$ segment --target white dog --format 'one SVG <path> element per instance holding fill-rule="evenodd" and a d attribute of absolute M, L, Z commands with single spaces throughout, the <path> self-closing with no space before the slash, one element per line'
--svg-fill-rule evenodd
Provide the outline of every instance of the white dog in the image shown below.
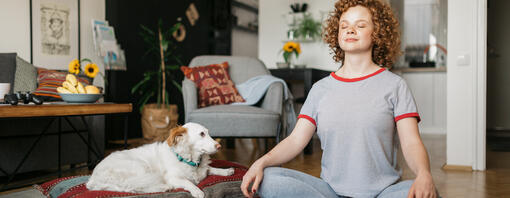
<path fill-rule="evenodd" d="M 224 169 L 209 167 L 210 159 L 209 155 L 215 153 L 221 146 L 209 136 L 208 129 L 199 124 L 193 123 L 188 123 L 171 130 L 169 138 L 164 142 L 158 142 L 146 145 L 133 149 L 115 152 L 111 154 L 98 164 L 94 170 L 86 186 L 89 190 L 101 190 L 142 193 L 159 192 L 169 191 L 175 188 L 182 188 L 190 192 L 193 197 L 204 197 L 204 193 L 196 185 L 209 174 L 213 175 L 228 176 L 234 173 L 234 168 Z"/>

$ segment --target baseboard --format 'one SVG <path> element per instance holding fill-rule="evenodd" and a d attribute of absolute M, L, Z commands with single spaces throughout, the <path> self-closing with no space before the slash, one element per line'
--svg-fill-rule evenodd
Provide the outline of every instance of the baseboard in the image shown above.
<path fill-rule="evenodd" d="M 473 171 L 472 166 L 468 166 L 456 165 L 450 165 L 446 164 L 444 165 L 443 165 L 442 169 L 444 170 L 448 170 L 465 171 L 469 171 L 469 172 Z"/>

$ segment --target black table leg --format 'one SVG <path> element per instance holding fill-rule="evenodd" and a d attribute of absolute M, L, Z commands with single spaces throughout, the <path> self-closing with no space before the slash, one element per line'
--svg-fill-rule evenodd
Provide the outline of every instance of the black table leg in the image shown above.
<path fill-rule="evenodd" d="M 128 147 L 127 141 L 128 137 L 128 120 L 129 114 L 126 114 L 126 116 L 124 120 L 124 149 L 127 149 Z"/>
<path fill-rule="evenodd" d="M 58 119 L 58 177 L 60 177 L 62 176 L 61 163 L 61 138 L 62 134 L 61 131 L 62 133 L 61 119 L 60 117 L 56 119 Z"/>

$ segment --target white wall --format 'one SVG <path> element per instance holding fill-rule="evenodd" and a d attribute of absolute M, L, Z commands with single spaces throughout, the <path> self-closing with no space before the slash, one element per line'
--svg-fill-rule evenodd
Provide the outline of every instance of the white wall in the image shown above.
<path fill-rule="evenodd" d="M 477 147 L 475 135 L 476 136 L 479 124 L 478 116 L 483 115 L 484 112 L 477 109 L 477 92 L 478 80 L 482 80 L 477 74 L 483 70 L 483 65 L 480 65 L 479 59 L 484 57 L 476 57 L 484 54 L 476 50 L 484 50 L 478 41 L 477 32 L 478 29 L 484 30 L 486 28 L 478 25 L 478 19 L 484 17 L 479 14 L 479 4 L 486 0 L 448 0 L 448 54 L 447 63 L 448 67 L 447 78 L 447 165 L 454 165 L 473 166 L 474 169 L 478 169 L 475 165 L 476 161 L 475 154 L 484 147 Z M 462 56 L 468 56 L 466 65 L 458 64 L 458 59 Z"/>
<path fill-rule="evenodd" d="M 0 0 L 0 27 L 2 27 L 2 31 L 0 31 L 0 52 L 17 52 L 20 57 L 30 62 L 30 21 L 29 0 Z M 104 67 L 101 58 L 96 55 L 92 42 L 91 23 L 91 19 L 105 19 L 105 0 L 81 0 L 81 11 L 81 58 L 89 58 L 96 62 L 104 75 Z M 93 84 L 100 86 L 104 86 L 103 81 L 100 77 L 96 77 Z M 67 66 L 59 66 L 57 69 L 67 70 Z M 41 67 L 45 67 L 44 65 L 40 65 Z"/>
<path fill-rule="evenodd" d="M 231 48 L 233 56 L 245 56 L 257 58 L 258 56 L 258 34 L 255 32 L 249 32 L 235 28 L 233 28 L 232 33 L 232 41 Z M 247 10 L 242 8 L 236 7 L 232 7 L 232 14 L 238 17 L 238 25 L 241 25 L 245 27 L 250 23 L 252 23 L 257 20 L 258 16 L 256 13 Z M 251 6 L 258 8 L 258 3 L 256 2 L 245 0 L 237 0 Z"/>
<path fill-rule="evenodd" d="M 2 29 L 0 32 L 0 52 L 15 52 L 22 58 L 30 62 L 30 23 L 29 4 L 29 0 L 2 0 L 0 3 L 0 26 Z"/>
<path fill-rule="evenodd" d="M 283 15 L 291 11 L 289 1 L 260 0 L 259 5 L 259 38 L 258 43 L 259 47 L 258 52 L 258 56 L 265 64 L 269 68 L 276 68 L 276 62 L 283 62 L 282 55 L 279 53 L 283 46 L 286 36 L 288 28 Z M 299 61 L 305 63 L 310 68 L 315 68 L 332 71 L 338 69 L 339 64 L 334 62 L 328 46 L 321 41 L 311 43 L 301 43 L 302 52 L 299 58 Z M 334 1 L 307 1 L 308 5 L 308 11 L 313 14 L 314 18 L 317 20 L 321 18 L 321 12 L 328 13 L 334 8 Z M 326 19 L 326 13 L 323 19 Z"/>
<path fill-rule="evenodd" d="M 94 49 L 91 21 L 93 19 L 105 20 L 105 0 L 81 0 L 80 2 L 81 22 L 80 20 L 81 28 L 80 26 L 81 34 L 81 58 L 88 58 L 98 65 L 103 74 L 105 74 L 104 66 L 102 58 L 98 56 Z M 104 82 L 101 76 L 98 74 L 94 80 L 94 84 L 100 86 L 104 87 Z"/>
<path fill-rule="evenodd" d="M 419 126 L 419 130 L 421 134 L 446 134 L 446 72 L 410 72 L 402 74 L 412 92 L 416 102 L 421 119 Z"/>

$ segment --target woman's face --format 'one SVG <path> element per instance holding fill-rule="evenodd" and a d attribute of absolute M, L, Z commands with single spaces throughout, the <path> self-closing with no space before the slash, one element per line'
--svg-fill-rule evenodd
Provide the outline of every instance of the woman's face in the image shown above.
<path fill-rule="evenodd" d="M 356 6 L 350 8 L 340 16 L 339 27 L 338 40 L 340 47 L 343 51 L 352 53 L 359 52 L 363 52 L 372 49 L 372 42 L 371 35 L 374 29 L 374 25 L 372 21 L 372 17 L 369 11 L 366 7 L 360 6 Z"/>

